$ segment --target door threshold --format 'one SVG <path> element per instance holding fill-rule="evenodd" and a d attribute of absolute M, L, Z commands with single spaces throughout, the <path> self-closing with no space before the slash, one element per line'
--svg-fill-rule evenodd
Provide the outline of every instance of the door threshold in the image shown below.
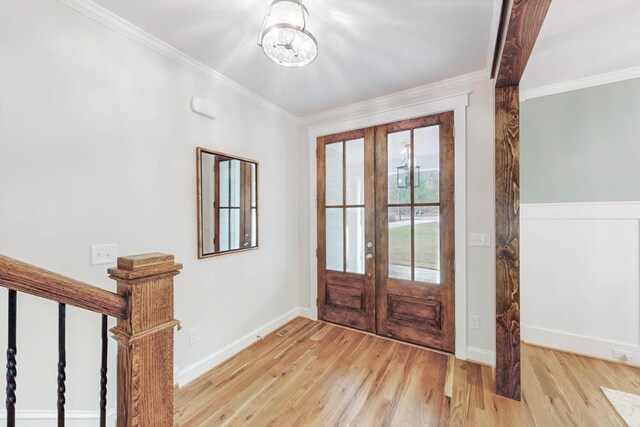
<path fill-rule="evenodd" d="M 368 335 L 390 341 L 421 349 L 426 350 L 446 356 L 455 358 L 455 354 L 434 348 L 413 343 L 377 334 L 372 332 L 359 329 L 339 324 L 319 319 L 318 322 L 319 322 L 339 327 L 344 329 L 362 333 Z"/>

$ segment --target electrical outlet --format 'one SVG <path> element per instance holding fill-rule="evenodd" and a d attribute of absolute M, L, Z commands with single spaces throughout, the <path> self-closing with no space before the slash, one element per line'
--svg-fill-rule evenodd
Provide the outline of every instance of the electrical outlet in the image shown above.
<path fill-rule="evenodd" d="M 620 361 L 624 362 L 628 362 L 631 361 L 632 357 L 633 357 L 631 352 L 617 349 L 613 349 L 613 358 Z"/>
<path fill-rule="evenodd" d="M 91 245 L 91 265 L 97 265 L 117 263 L 116 262 L 118 254 L 118 249 L 117 244 L 105 244 L 101 245 Z"/>
<path fill-rule="evenodd" d="M 200 334 L 199 327 L 196 327 L 189 330 L 189 345 L 193 345 L 199 342 L 200 340 Z"/>
<path fill-rule="evenodd" d="M 476 315 L 471 315 L 470 318 L 470 328 L 473 329 L 479 330 L 480 328 L 480 316 Z"/>

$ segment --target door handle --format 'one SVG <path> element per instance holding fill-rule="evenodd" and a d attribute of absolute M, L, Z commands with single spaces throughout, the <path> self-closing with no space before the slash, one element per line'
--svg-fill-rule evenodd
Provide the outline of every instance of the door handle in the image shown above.
<path fill-rule="evenodd" d="M 366 255 L 366 259 L 369 260 L 373 259 L 374 257 L 374 255 L 370 253 Z"/>

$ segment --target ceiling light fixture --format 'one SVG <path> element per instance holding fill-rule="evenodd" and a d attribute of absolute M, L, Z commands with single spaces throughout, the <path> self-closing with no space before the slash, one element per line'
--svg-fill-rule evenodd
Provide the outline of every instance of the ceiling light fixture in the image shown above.
<path fill-rule="evenodd" d="M 270 12 L 265 16 L 258 39 L 258 45 L 262 47 L 265 54 L 273 61 L 286 67 L 301 67 L 309 64 L 314 61 L 318 53 L 318 45 L 316 39 L 309 30 L 309 14 L 301 0 L 274 0 L 270 7 Z"/>

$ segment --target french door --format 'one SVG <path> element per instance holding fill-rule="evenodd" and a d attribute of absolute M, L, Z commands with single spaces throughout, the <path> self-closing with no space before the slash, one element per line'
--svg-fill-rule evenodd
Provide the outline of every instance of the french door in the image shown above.
<path fill-rule="evenodd" d="M 454 295 L 454 157 L 453 112 L 441 114 L 317 138 L 318 306 L 319 317 L 324 320 L 451 352 L 455 351 Z"/>

